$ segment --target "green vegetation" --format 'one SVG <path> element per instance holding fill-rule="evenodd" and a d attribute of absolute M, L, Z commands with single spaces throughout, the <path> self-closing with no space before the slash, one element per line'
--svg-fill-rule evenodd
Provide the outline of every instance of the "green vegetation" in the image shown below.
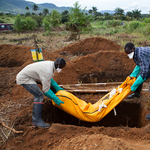
<path fill-rule="evenodd" d="M 19 14 L 15 20 L 14 25 L 14 29 L 18 32 L 20 32 L 24 30 L 33 30 L 35 28 L 36 24 L 35 20 L 31 19 L 33 18 L 27 17 L 24 19 L 21 18 Z"/>
<path fill-rule="evenodd" d="M 2 14 L 4 15 L 0 15 L 0 23 L 14 23 L 16 16 L 11 16 L 11 17 L 5 14 L 6 15 Z"/>
<path fill-rule="evenodd" d="M 52 26 L 53 27 L 56 27 L 60 24 L 61 16 L 58 11 L 54 10 L 53 10 L 51 14 L 45 17 L 45 18 L 43 22 L 44 29 L 47 31 L 51 31 Z"/>
<path fill-rule="evenodd" d="M 78 38 L 80 39 L 80 34 L 82 31 L 86 31 L 90 30 L 91 26 L 90 25 L 90 21 L 92 21 L 91 16 L 85 15 L 84 11 L 85 11 L 86 8 L 85 7 L 83 11 L 81 11 L 80 6 L 77 1 L 74 5 L 74 7 L 72 7 L 69 13 L 69 16 L 68 27 L 71 32 L 71 37 L 69 38 L 74 39 L 76 39 L 77 34 L 79 36 Z"/>
<path fill-rule="evenodd" d="M 75 2 L 75 3 L 71 9 L 62 11 L 62 13 L 54 9 L 50 12 L 48 8 L 43 8 L 43 11 L 39 13 L 38 12 L 41 8 L 40 6 L 33 3 L 34 4 L 28 6 L 24 6 L 25 14 L 15 15 L 13 15 L 10 13 L 5 14 L 1 12 L 0 15 L 0 23 L 14 23 L 14 30 L 18 33 L 27 31 L 32 31 L 32 30 L 41 28 L 45 31 L 44 35 L 47 36 L 51 34 L 54 29 L 60 27 L 64 28 L 66 29 L 60 33 L 65 34 L 67 35 L 69 31 L 70 32 L 68 40 L 78 39 L 76 38 L 80 39 L 80 35 L 83 34 L 89 34 L 95 36 L 102 36 L 100 37 L 111 36 L 109 37 L 110 39 L 112 35 L 114 36 L 118 34 L 124 33 L 125 34 L 131 34 L 137 37 L 138 36 L 141 41 L 145 40 L 149 41 L 150 39 L 150 15 L 146 14 L 142 15 L 140 10 L 136 9 L 128 12 L 125 14 L 123 9 L 122 9 L 118 7 L 114 10 L 114 14 L 110 14 L 106 11 L 104 14 L 97 12 L 97 8 L 95 7 L 91 7 L 93 8 L 88 11 L 86 11 L 86 7 L 82 10 L 80 9 L 81 7 L 78 2 Z M 120 41 L 121 44 L 124 43 L 124 39 L 122 42 Z M 131 41 L 135 40 L 134 39 L 134 38 L 130 40 Z"/>
<path fill-rule="evenodd" d="M 50 13 L 53 9 L 54 9 L 58 11 L 60 13 L 64 11 L 65 10 L 69 10 L 69 7 L 58 7 L 55 5 L 51 3 L 47 4 L 49 5 L 42 3 L 44 4 L 36 4 L 35 3 L 23 0 L 1 0 L 0 3 L 1 1 L 0 6 L 0 13 L 1 11 L 8 12 L 15 14 L 25 14 L 26 12 L 30 12 L 30 13 L 34 12 L 38 13 L 38 15 L 41 11 L 42 13 L 44 9 L 47 8 Z M 35 11 L 36 7 L 34 7 L 32 6 L 35 4 L 36 5 L 38 9 Z M 34 8 L 34 10 L 32 9 Z"/>

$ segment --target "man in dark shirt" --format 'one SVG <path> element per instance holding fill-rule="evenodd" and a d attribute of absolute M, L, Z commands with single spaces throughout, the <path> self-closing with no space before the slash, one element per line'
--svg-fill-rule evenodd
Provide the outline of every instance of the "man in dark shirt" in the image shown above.
<path fill-rule="evenodd" d="M 131 87 L 131 91 L 133 92 L 135 92 L 127 97 L 129 98 L 140 97 L 140 93 L 142 89 L 143 82 L 149 78 L 150 76 L 150 47 L 135 47 L 133 43 L 127 43 L 124 48 L 125 52 L 131 60 L 132 58 L 136 64 L 136 66 L 133 71 L 130 75 L 130 77 L 137 77 L 136 81 L 134 83 Z M 146 117 L 146 119 L 150 119 L 150 115 L 149 113 Z"/>

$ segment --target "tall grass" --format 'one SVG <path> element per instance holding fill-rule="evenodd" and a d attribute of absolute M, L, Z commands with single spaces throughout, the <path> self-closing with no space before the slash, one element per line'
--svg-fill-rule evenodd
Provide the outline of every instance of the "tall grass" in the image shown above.
<path fill-rule="evenodd" d="M 121 25 L 121 21 L 117 20 L 118 21 L 114 20 L 108 21 L 107 20 L 103 21 L 96 21 L 91 23 L 91 24 L 93 28 L 92 35 L 99 36 L 109 39 L 115 42 L 120 45 L 121 45 L 121 50 L 125 49 L 124 48 L 124 46 L 127 42 L 131 42 L 134 43 L 137 47 L 144 46 L 150 46 L 150 27 L 149 18 L 148 20 L 140 21 L 129 21 L 131 22 L 126 21 L 122 22 L 125 24 L 123 25 Z"/>

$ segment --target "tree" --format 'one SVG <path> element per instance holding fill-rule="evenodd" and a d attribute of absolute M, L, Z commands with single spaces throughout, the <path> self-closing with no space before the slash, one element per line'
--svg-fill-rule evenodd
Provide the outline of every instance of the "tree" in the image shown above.
<path fill-rule="evenodd" d="M 24 18 L 26 19 L 21 19 L 23 18 L 19 15 L 18 15 L 15 20 L 14 23 L 13 28 L 14 26 L 14 28 L 18 33 L 19 35 L 21 31 L 26 30 L 33 30 L 35 27 L 36 23 L 32 18 L 28 17 Z"/>
<path fill-rule="evenodd" d="M 103 14 L 101 12 L 97 12 L 97 16 L 103 16 Z"/>
<path fill-rule="evenodd" d="M 122 16 L 123 14 L 124 16 L 124 10 L 118 7 L 113 11 L 115 12 L 114 15 L 114 17 L 115 15 L 118 20 L 118 17 Z"/>
<path fill-rule="evenodd" d="M 32 7 L 33 11 L 35 11 L 35 15 L 37 10 L 38 10 L 38 7 L 35 3 Z"/>
<path fill-rule="evenodd" d="M 24 15 L 26 16 L 30 16 L 30 12 L 28 12 Z"/>
<path fill-rule="evenodd" d="M 46 16 L 49 12 L 49 11 L 46 7 L 43 11 L 43 14 Z"/>
<path fill-rule="evenodd" d="M 50 22 L 52 26 L 53 27 L 57 27 L 59 25 L 61 18 L 61 16 L 57 10 L 53 9 L 53 11 L 51 13 L 50 18 Z"/>
<path fill-rule="evenodd" d="M 27 5 L 25 8 L 28 12 L 29 8 Z"/>
<path fill-rule="evenodd" d="M 70 12 L 68 10 L 64 10 L 62 13 L 62 15 L 66 15 Z"/>
<path fill-rule="evenodd" d="M 18 33 L 19 35 L 22 30 L 22 24 L 20 15 L 18 15 L 15 20 L 14 23 L 13 28 L 14 26 L 14 28 Z"/>
<path fill-rule="evenodd" d="M 93 11 L 92 11 L 94 14 L 95 17 L 97 13 L 97 8 L 96 7 L 92 7 Z"/>
<path fill-rule="evenodd" d="M 95 7 L 91 7 L 93 8 L 89 10 L 88 13 L 94 16 L 97 16 L 97 8 Z"/>
<path fill-rule="evenodd" d="M 141 16 L 141 10 L 135 9 L 136 10 L 132 10 L 133 16 L 134 18 L 139 19 Z"/>
<path fill-rule="evenodd" d="M 126 14 L 126 16 L 131 17 L 133 17 L 133 13 L 130 11 L 129 10 Z"/>
<path fill-rule="evenodd" d="M 109 20 L 113 17 L 107 12 L 105 12 L 104 15 L 106 20 Z"/>
<path fill-rule="evenodd" d="M 45 30 L 50 31 L 51 31 L 52 26 L 53 27 L 57 27 L 59 25 L 61 18 L 61 16 L 57 10 L 53 9 L 53 12 L 52 10 L 51 15 L 46 16 L 43 22 L 44 24 L 44 26 Z"/>
<path fill-rule="evenodd" d="M 3 16 L 5 14 L 2 12 L 0 12 L 0 16 Z"/>
<path fill-rule="evenodd" d="M 86 8 L 86 6 L 81 12 L 80 6 L 77 1 L 76 3 L 75 1 L 74 7 L 71 7 L 71 10 L 69 12 L 69 18 L 68 25 L 69 29 L 71 32 L 71 34 L 68 40 L 76 39 L 76 38 L 78 34 L 78 39 L 80 39 L 80 32 L 83 30 L 88 30 L 92 27 L 90 25 L 91 17 L 89 16 L 84 14 L 84 12 Z"/>
<path fill-rule="evenodd" d="M 25 16 L 30 16 L 30 12 L 27 12 L 26 12 Z M 27 6 L 24 8 L 28 11 L 29 9 L 29 7 Z"/>
<path fill-rule="evenodd" d="M 33 19 L 36 21 L 36 27 L 41 27 L 43 23 L 43 18 L 45 18 L 41 15 L 33 15 L 32 18 Z"/>
<path fill-rule="evenodd" d="M 87 12 L 90 14 L 92 14 L 93 10 L 91 9 Z"/>
<path fill-rule="evenodd" d="M 69 21 L 69 11 L 68 10 L 64 10 L 61 15 L 61 22 L 64 23 Z"/>
<path fill-rule="evenodd" d="M 41 12 L 37 15 L 42 16 L 44 14 Z"/>

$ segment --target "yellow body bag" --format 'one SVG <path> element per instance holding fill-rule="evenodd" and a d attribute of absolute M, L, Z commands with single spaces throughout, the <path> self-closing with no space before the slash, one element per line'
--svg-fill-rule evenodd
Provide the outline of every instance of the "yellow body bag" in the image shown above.
<path fill-rule="evenodd" d="M 34 62 L 45 60 L 43 59 L 42 50 L 40 49 L 33 49 L 35 50 L 31 50 L 32 57 Z"/>
<path fill-rule="evenodd" d="M 83 121 L 92 122 L 97 122 L 101 120 L 104 117 L 114 108 L 126 97 L 133 92 L 131 92 L 131 87 L 134 82 L 135 82 L 136 78 L 133 78 L 127 77 L 125 81 L 117 88 L 116 87 L 116 92 L 110 99 L 111 92 L 110 92 L 103 97 L 94 104 L 88 103 L 78 98 L 72 94 L 68 92 L 63 90 L 59 90 L 56 94 L 57 97 L 65 103 L 60 105 L 55 104 L 53 100 L 52 101 L 53 105 L 66 112 L 69 114 L 74 116 L 79 119 Z M 104 106 L 106 107 L 103 107 Z"/>

